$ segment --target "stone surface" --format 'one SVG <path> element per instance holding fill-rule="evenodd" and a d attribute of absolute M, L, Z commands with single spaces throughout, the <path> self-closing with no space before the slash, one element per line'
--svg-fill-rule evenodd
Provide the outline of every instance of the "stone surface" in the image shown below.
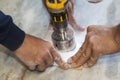
<path fill-rule="evenodd" d="M 81 70 L 79 68 L 77 69 L 63 70 L 58 67 L 59 66 L 54 65 L 54 66 L 49 68 L 44 72 L 36 72 L 27 70 L 24 65 L 22 65 L 14 56 L 11 55 L 14 54 L 14 53 L 9 51 L 1 46 L 0 49 L 0 80 L 101 80 L 119 80 L 120 78 L 120 69 L 119 71 L 120 65 L 120 53 L 112 55 L 105 56 L 100 58 L 96 64 L 91 68 L 85 68 Z M 48 34 L 52 32 L 49 29 L 48 31 L 49 20 L 49 16 L 43 4 L 42 5 L 42 0 L 0 0 L 0 10 L 1 10 L 5 13 L 11 15 L 13 18 L 15 23 L 22 29 L 27 33 L 43 38 L 47 40 L 50 40 L 50 35 Z M 89 25 L 97 24 L 108 25 L 115 25 L 119 23 L 120 21 L 120 0 L 104 0 L 101 2 L 96 4 L 88 3 L 87 0 L 75 0 L 75 13 L 74 15 L 77 21 L 81 26 L 85 26 L 86 27 Z M 77 32 L 75 33 L 76 37 L 77 48 L 73 51 L 66 53 L 60 53 L 63 59 L 65 60 L 75 53 L 81 45 L 84 40 L 84 39 L 86 32 L 87 31 L 79 33 Z M 12 54 L 10 55 L 12 56 L 8 55 L 8 54 Z M 43 37 L 46 36 L 48 37 Z"/>

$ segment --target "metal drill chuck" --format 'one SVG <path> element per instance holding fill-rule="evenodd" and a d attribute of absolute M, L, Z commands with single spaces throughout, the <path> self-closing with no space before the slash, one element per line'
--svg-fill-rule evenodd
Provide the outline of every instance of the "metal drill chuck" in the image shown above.
<path fill-rule="evenodd" d="M 74 33 L 73 30 L 67 27 L 68 28 L 62 28 L 58 31 L 53 30 L 55 31 L 52 33 L 52 40 L 54 45 L 56 49 L 62 52 L 67 52 L 73 50 L 76 46 L 74 37 Z"/>

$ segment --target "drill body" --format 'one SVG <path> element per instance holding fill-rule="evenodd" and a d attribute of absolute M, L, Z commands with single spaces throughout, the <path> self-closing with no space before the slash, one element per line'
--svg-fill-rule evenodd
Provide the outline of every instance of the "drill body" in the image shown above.
<path fill-rule="evenodd" d="M 46 7 L 47 7 L 50 14 L 53 27 L 54 31 L 52 34 L 52 40 L 54 45 L 58 50 L 63 51 L 69 51 L 73 49 L 75 47 L 74 34 L 72 30 L 72 28 L 71 30 L 68 26 L 68 15 L 67 6 L 68 0 L 47 0 L 45 1 Z"/>

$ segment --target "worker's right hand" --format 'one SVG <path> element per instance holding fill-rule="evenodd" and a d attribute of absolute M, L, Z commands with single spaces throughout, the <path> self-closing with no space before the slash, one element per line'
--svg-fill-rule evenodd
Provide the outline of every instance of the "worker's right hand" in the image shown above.
<path fill-rule="evenodd" d="M 33 36 L 29 35 L 26 34 L 23 44 L 20 46 L 21 47 L 17 49 L 15 54 L 17 58 L 18 57 L 30 70 L 34 70 L 43 71 L 48 67 L 52 65 L 54 61 L 58 64 L 61 68 L 66 69 L 65 65 L 66 66 L 59 55 L 54 49 L 52 45 L 48 42 Z"/>
<path fill-rule="evenodd" d="M 89 28 L 88 26 L 87 33 L 87 34 L 84 42 L 82 46 L 77 53 L 68 60 L 69 65 L 70 63 L 71 68 L 75 68 L 79 67 L 83 65 L 85 65 L 85 67 L 89 67 L 93 66 L 101 55 L 112 54 L 116 52 L 119 52 L 120 50 L 120 48 L 118 42 L 120 42 L 120 40 L 119 35 L 120 35 L 118 31 L 117 32 L 117 27 L 113 27 L 99 26 L 90 26 Z M 117 36 L 118 34 L 118 38 Z"/>

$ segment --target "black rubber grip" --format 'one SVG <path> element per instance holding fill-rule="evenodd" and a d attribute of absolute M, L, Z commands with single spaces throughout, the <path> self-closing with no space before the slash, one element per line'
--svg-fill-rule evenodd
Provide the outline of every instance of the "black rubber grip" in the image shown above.
<path fill-rule="evenodd" d="M 65 10 L 64 10 L 59 13 L 54 13 L 50 12 L 52 20 L 54 21 L 52 22 L 62 22 L 66 20 L 68 20 L 68 13 L 66 8 Z"/>

